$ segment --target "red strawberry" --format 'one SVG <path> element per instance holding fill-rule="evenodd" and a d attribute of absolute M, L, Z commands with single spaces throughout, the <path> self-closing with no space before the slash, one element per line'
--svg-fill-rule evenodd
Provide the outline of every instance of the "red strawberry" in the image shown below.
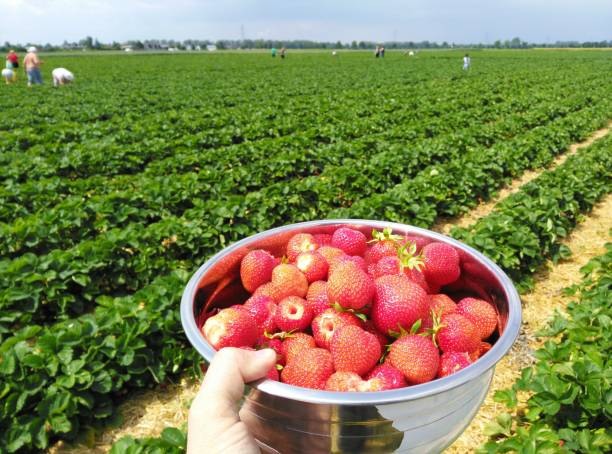
<path fill-rule="evenodd" d="M 481 341 L 478 349 L 470 353 L 469 354 L 471 361 L 473 362 L 475 361 L 482 356 L 492 348 L 492 346 L 490 343 Z"/>
<path fill-rule="evenodd" d="M 479 348 L 480 338 L 477 328 L 470 320 L 463 316 L 456 313 L 450 313 L 441 317 L 441 326 L 437 330 L 436 338 L 439 346 L 443 353 L 452 351 L 459 352 L 472 352 Z"/>
<path fill-rule="evenodd" d="M 271 380 L 275 381 L 279 381 L 279 373 L 277 367 L 276 369 L 276 365 L 274 365 L 268 372 L 266 377 Z"/>
<path fill-rule="evenodd" d="M 384 334 L 377 330 L 375 326 L 371 320 L 367 320 L 361 323 L 361 327 L 366 331 L 374 335 L 375 335 L 381 346 L 381 351 L 386 351 L 387 346 L 389 343 L 389 339 Z"/>
<path fill-rule="evenodd" d="M 287 244 L 287 256 L 290 261 L 294 262 L 299 254 L 303 252 L 314 251 L 319 247 L 313 235 L 305 233 L 299 233 L 290 238 Z"/>
<path fill-rule="evenodd" d="M 255 344 L 257 349 L 271 348 L 276 352 L 277 356 L 277 363 L 283 365 L 285 364 L 285 360 L 282 346 L 283 344 L 282 339 L 273 337 L 271 338 L 263 335 L 258 338 Z"/>
<path fill-rule="evenodd" d="M 441 286 L 452 283 L 458 279 L 460 275 L 460 260 L 458 252 L 451 246 L 445 243 L 437 242 L 433 242 L 424 246 L 422 251 L 424 258 L 425 265 L 423 272 L 428 283 Z"/>
<path fill-rule="evenodd" d="M 486 301 L 475 298 L 468 297 L 459 301 L 457 305 L 457 312 L 472 321 L 478 330 L 481 340 L 484 340 L 493 334 L 497 327 L 497 313 L 494 307 Z"/>
<path fill-rule="evenodd" d="M 377 378 L 375 378 L 365 381 L 359 375 L 352 372 L 339 371 L 330 376 L 326 383 L 325 390 L 329 391 L 346 392 L 367 392 L 383 390 L 383 384 L 381 380 Z"/>
<path fill-rule="evenodd" d="M 433 295 L 429 295 L 430 300 L 429 307 L 429 313 L 427 318 L 423 322 L 422 326 L 421 326 L 424 331 L 433 328 L 433 323 L 432 314 L 434 314 L 441 318 L 442 315 L 449 313 L 456 313 L 456 305 L 454 301 L 449 297 L 445 294 L 437 294 Z"/>
<path fill-rule="evenodd" d="M 297 267 L 306 277 L 309 283 L 319 280 L 323 280 L 327 278 L 329 266 L 327 262 L 323 256 L 316 252 L 305 252 L 298 255 L 295 263 Z"/>
<path fill-rule="evenodd" d="M 326 246 L 331 244 L 332 235 L 328 234 L 314 234 L 313 236 L 317 245 L 319 245 L 319 247 Z"/>
<path fill-rule="evenodd" d="M 382 258 L 391 256 L 392 257 L 396 256 L 397 252 L 398 243 L 394 241 L 384 241 L 373 244 L 365 253 L 364 258 L 367 264 L 376 264 Z"/>
<path fill-rule="evenodd" d="M 376 337 L 357 326 L 348 324 L 337 328 L 334 333 L 330 343 L 330 350 L 333 358 L 334 366 L 336 371 L 345 371 L 354 372 L 360 375 L 364 374 L 374 367 L 381 355 L 381 347 Z"/>
<path fill-rule="evenodd" d="M 277 326 L 282 330 L 287 332 L 295 330 L 298 331 L 302 331 L 308 327 L 312 321 L 313 315 L 312 310 L 306 301 L 302 298 L 294 296 L 290 296 L 285 298 L 278 303 L 278 307 L 275 314 L 274 320 Z"/>
<path fill-rule="evenodd" d="M 307 334 L 298 332 L 288 335 L 284 340 L 282 346 L 283 357 L 285 362 L 288 363 L 294 356 L 299 354 L 303 350 L 307 349 L 316 348 L 315 341 L 313 337 Z"/>
<path fill-rule="evenodd" d="M 438 373 L 438 377 L 441 378 L 447 376 L 460 370 L 466 367 L 471 364 L 471 360 L 467 353 L 463 352 L 446 352 L 441 355 L 440 359 L 440 363 Z"/>
<path fill-rule="evenodd" d="M 307 292 L 306 299 L 313 312 L 315 317 L 331 307 L 329 301 L 327 294 L 327 281 L 316 281 L 311 283 Z"/>
<path fill-rule="evenodd" d="M 266 296 L 270 298 L 277 303 L 281 301 L 285 297 L 289 296 L 290 290 L 288 290 L 279 285 L 272 282 L 269 282 L 257 288 L 253 294 L 253 296 Z"/>
<path fill-rule="evenodd" d="M 422 272 L 415 268 L 411 269 L 406 268 L 408 269 L 404 269 L 404 274 L 412 281 L 418 285 L 425 290 L 425 292 L 429 293 L 431 289 L 425 278 L 425 276 Z"/>
<path fill-rule="evenodd" d="M 380 379 L 383 383 L 383 390 L 395 389 L 407 386 L 407 383 L 402 372 L 398 369 L 387 363 L 383 363 L 375 367 L 366 377 L 369 380 L 376 378 Z"/>
<path fill-rule="evenodd" d="M 242 259 L 240 267 L 240 274 L 243 286 L 248 292 L 252 293 L 260 286 L 270 281 L 272 276 L 272 271 L 275 265 L 275 258 L 266 251 L 261 249 L 251 251 Z"/>
<path fill-rule="evenodd" d="M 283 369 L 281 373 L 281 381 L 292 385 L 315 389 L 324 389 L 327 381 L 334 371 L 333 361 L 330 352 L 324 349 L 315 348 L 301 350 L 300 355 L 292 358 Z"/>
<path fill-rule="evenodd" d="M 409 384 L 418 384 L 427 382 L 435 378 L 438 370 L 440 358 L 438 350 L 430 339 L 422 336 L 409 334 L 399 338 L 391 345 L 388 360 L 392 366 L 401 371 Z"/>
<path fill-rule="evenodd" d="M 331 246 L 325 245 L 316 250 L 320 254 L 325 258 L 329 265 L 330 265 L 339 257 L 347 255 L 342 250 Z"/>
<path fill-rule="evenodd" d="M 338 312 L 335 310 L 330 308 L 314 318 L 312 322 L 312 330 L 315 341 L 318 347 L 329 349 L 332 337 L 336 330 L 343 326 L 348 325 L 360 326 L 360 320 L 353 314 L 349 312 Z"/>
<path fill-rule="evenodd" d="M 277 305 L 271 297 L 263 295 L 255 295 L 257 296 L 252 296 L 243 304 L 243 309 L 250 313 L 256 322 L 262 335 L 264 332 L 273 333 L 276 328 L 276 324 L 274 320 L 275 314 L 277 309 Z"/>
<path fill-rule="evenodd" d="M 333 233 L 332 238 L 331 245 L 342 250 L 349 255 L 356 255 L 363 256 L 363 255 L 367 249 L 367 239 L 365 235 L 359 231 L 344 227 L 339 228 Z"/>
<path fill-rule="evenodd" d="M 387 275 L 377 279 L 375 283 L 376 292 L 372 308 L 371 317 L 374 324 L 379 331 L 387 334 L 391 331 L 400 331 L 400 326 L 408 332 L 416 321 L 426 319 L 428 315 L 429 300 L 426 291 L 403 275 Z"/>
<path fill-rule="evenodd" d="M 327 285 L 327 292 L 330 303 L 337 303 L 346 309 L 353 309 L 358 310 L 370 303 L 374 295 L 374 282 L 371 277 L 353 262 L 348 261 L 339 265 L 329 277 Z"/>
<path fill-rule="evenodd" d="M 336 269 L 340 267 L 341 264 L 348 262 L 352 262 L 361 268 L 365 272 L 367 272 L 367 267 L 363 258 L 359 256 L 350 256 L 345 254 L 334 258 L 329 268 L 329 275 L 331 275 Z"/>
<path fill-rule="evenodd" d="M 301 298 L 305 297 L 308 289 L 308 281 L 306 277 L 295 265 L 289 264 L 280 264 L 273 269 L 272 276 L 272 282 L 282 288 L 282 292 L 287 296 L 297 296 Z"/>
<path fill-rule="evenodd" d="M 202 332 L 210 344 L 217 350 L 226 347 L 252 347 L 257 339 L 259 331 L 258 327 L 254 319 L 247 311 L 230 308 L 226 308 L 207 320 L 202 328 Z"/>
<path fill-rule="evenodd" d="M 382 276 L 387 275 L 397 275 L 401 273 L 400 262 L 399 258 L 395 255 L 393 256 L 389 256 L 383 257 L 373 266 L 372 271 L 372 275 L 375 279 Z"/>

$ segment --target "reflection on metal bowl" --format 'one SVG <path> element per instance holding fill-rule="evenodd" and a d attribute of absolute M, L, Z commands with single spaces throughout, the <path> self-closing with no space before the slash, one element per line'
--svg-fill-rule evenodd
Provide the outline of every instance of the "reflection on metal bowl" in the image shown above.
<path fill-rule="evenodd" d="M 239 268 L 241 259 L 252 249 L 266 249 L 281 256 L 289 238 L 296 233 L 330 233 L 340 226 L 355 228 L 369 235 L 373 229 L 391 227 L 394 233 L 416 235 L 431 241 L 441 241 L 454 246 L 461 256 L 462 277 L 459 282 L 442 290 L 452 296 L 476 296 L 486 299 L 496 306 L 499 316 L 499 335 L 492 349 L 474 363 L 452 375 L 423 384 L 387 391 L 363 393 L 346 393 L 311 390 L 265 379 L 251 384 L 240 415 L 264 451 L 274 453 L 316 453 L 395 452 L 428 453 L 440 452 L 457 438 L 476 414 L 489 389 L 496 363 L 506 354 L 518 335 L 521 318 L 521 304 L 516 289 L 504 272 L 491 261 L 475 250 L 457 241 L 437 233 L 403 224 L 363 220 L 324 220 L 289 225 L 259 233 L 229 246 L 214 256 L 198 269 L 185 288 L 181 304 L 181 319 L 189 341 L 209 363 L 216 352 L 199 332 L 208 311 L 243 302 L 248 296 L 240 283 Z"/>

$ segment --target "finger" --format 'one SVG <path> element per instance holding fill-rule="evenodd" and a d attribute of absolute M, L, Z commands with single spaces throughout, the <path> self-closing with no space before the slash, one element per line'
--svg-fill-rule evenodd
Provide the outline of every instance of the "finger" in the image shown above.
<path fill-rule="evenodd" d="M 251 351 L 234 348 L 225 348 L 217 352 L 208 369 L 201 388 L 196 399 L 198 405 L 202 405 L 204 411 L 208 410 L 218 417 L 239 420 L 237 405 L 243 395 L 244 384 L 264 377 L 275 363 L 276 355 L 272 349 L 267 349 L 256 351 Z"/>

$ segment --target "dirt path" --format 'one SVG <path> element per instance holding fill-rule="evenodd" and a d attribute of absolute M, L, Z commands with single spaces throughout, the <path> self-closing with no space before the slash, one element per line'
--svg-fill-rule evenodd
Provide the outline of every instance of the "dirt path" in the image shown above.
<path fill-rule="evenodd" d="M 482 430 L 498 414 L 505 410 L 504 406 L 493 401 L 494 392 L 511 386 L 519 376 L 521 369 L 531 364 L 534 360 L 533 353 L 541 345 L 541 341 L 535 337 L 535 333 L 545 326 L 556 309 L 562 310 L 576 297 L 569 297 L 562 294 L 564 288 L 582 282 L 582 276 L 579 270 L 592 258 L 605 253 L 605 243 L 611 241 L 609 232 L 612 227 L 612 195 L 608 195 L 573 232 L 563 243 L 569 247 L 573 253 L 570 259 L 556 265 L 550 263 L 535 276 L 535 286 L 533 291 L 521 296 L 523 307 L 523 322 L 519 338 L 507 356 L 502 359 L 496 368 L 493 382 L 485 402 L 471 424 L 457 441 L 445 453 L 464 453 L 471 452 L 487 440 Z"/>
<path fill-rule="evenodd" d="M 524 306 L 522 332 L 512 351 L 498 365 L 490 392 L 478 415 L 464 433 L 447 452 L 470 452 L 484 441 L 482 430 L 488 421 L 501 410 L 491 398 L 495 390 L 510 386 L 516 379 L 518 372 L 532 361 L 532 353 L 536 344 L 534 334 L 543 324 L 556 307 L 564 307 L 569 301 L 560 294 L 562 289 L 580 280 L 579 268 L 591 258 L 603 252 L 603 246 L 608 239 L 608 231 L 612 226 L 612 197 L 608 196 L 606 200 L 598 206 L 565 242 L 574 253 L 572 259 L 536 275 L 536 287 L 533 292 L 522 297 Z M 128 434 L 136 438 L 158 436 L 165 427 L 182 427 L 186 422 L 188 407 L 196 392 L 199 384 L 188 378 L 182 378 L 180 382 L 160 389 L 140 391 L 118 407 L 124 421 L 120 428 L 108 428 L 97 436 L 93 447 L 58 443 L 50 452 L 67 454 L 106 453 L 115 442 Z M 537 177 L 542 171 L 529 171 L 502 190 L 495 199 L 479 205 L 464 216 L 443 220 L 431 229 L 447 234 L 453 226 L 468 226 L 492 211 L 496 203 L 518 190 L 521 186 Z M 585 147 L 607 134 L 612 128 L 612 121 L 607 127 L 597 131 L 585 141 L 571 146 L 567 152 L 556 158 L 549 168 L 559 165 L 580 148 Z"/>

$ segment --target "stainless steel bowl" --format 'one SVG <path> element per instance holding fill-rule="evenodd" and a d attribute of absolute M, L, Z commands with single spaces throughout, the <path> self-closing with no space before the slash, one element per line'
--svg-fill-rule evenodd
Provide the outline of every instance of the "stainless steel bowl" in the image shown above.
<path fill-rule="evenodd" d="M 372 229 L 390 227 L 396 233 L 414 235 L 450 244 L 461 254 L 462 278 L 459 286 L 444 288 L 446 292 L 458 295 L 475 295 L 486 299 L 496 305 L 499 315 L 499 336 L 492 349 L 470 366 L 452 375 L 423 384 L 389 391 L 365 393 L 345 393 L 311 390 L 268 380 L 251 383 L 240 415 L 264 451 L 275 453 L 318 453 L 395 452 L 428 453 L 440 452 L 458 437 L 476 414 L 489 389 L 496 363 L 506 354 L 518 335 L 521 319 L 521 303 L 514 285 L 504 272 L 490 260 L 475 250 L 457 241 L 434 232 L 402 224 L 377 221 L 348 219 L 315 221 L 284 226 L 254 235 L 225 248 L 202 265 L 189 281 L 182 296 L 181 307 L 182 323 L 189 341 L 209 363 L 216 352 L 200 332 L 205 312 L 215 307 L 225 307 L 244 301 L 246 294 L 240 283 L 239 270 L 240 260 L 252 249 L 265 249 L 280 256 L 289 238 L 296 233 L 330 233 L 340 226 L 350 226 L 370 235 Z"/>

